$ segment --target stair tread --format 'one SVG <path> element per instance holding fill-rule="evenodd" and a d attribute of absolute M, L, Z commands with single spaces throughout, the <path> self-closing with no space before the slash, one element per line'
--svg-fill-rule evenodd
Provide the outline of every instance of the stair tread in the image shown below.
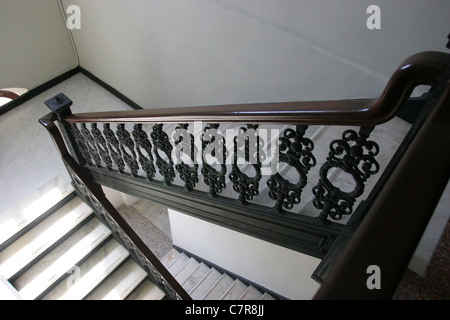
<path fill-rule="evenodd" d="M 233 284 L 234 280 L 233 278 L 226 274 L 222 274 L 220 278 L 209 291 L 205 296 L 203 299 L 206 300 L 219 300 L 228 289 Z"/>
<path fill-rule="evenodd" d="M 195 300 L 201 300 L 222 275 L 219 271 L 214 268 L 211 268 L 201 281 L 194 287 L 190 293 L 191 297 Z"/>
<path fill-rule="evenodd" d="M 74 191 L 74 189 L 69 182 L 68 182 L 60 176 L 57 176 L 39 188 L 28 197 L 15 206 L 5 211 L 0 214 L 0 245 L 17 233 L 32 223 L 52 207 L 57 204 L 60 200 L 64 198 Z"/>
<path fill-rule="evenodd" d="M 250 285 L 241 296 L 239 299 L 242 300 L 259 300 L 263 295 L 261 292 L 254 287 Z"/>
<path fill-rule="evenodd" d="M 78 197 L 76 197 L 25 234 L 12 244 L 0 253 L 0 274 L 7 279 L 11 277 L 32 261 L 92 213 L 92 209 L 88 206 Z"/>
<path fill-rule="evenodd" d="M 72 268 L 77 263 L 86 256 L 112 233 L 99 219 L 94 218 L 67 239 L 22 275 L 13 283 L 14 287 L 18 290 L 24 299 L 35 299 Z"/>
<path fill-rule="evenodd" d="M 129 259 L 104 282 L 86 299 L 89 300 L 123 300 L 147 277 L 147 273 L 133 260 Z"/>
<path fill-rule="evenodd" d="M 201 283 L 200 282 L 205 276 L 209 271 L 211 268 L 202 262 L 201 262 L 193 272 L 182 284 L 183 288 L 187 291 L 185 292 L 191 292 L 197 284 Z"/>
<path fill-rule="evenodd" d="M 148 279 L 147 279 L 137 287 L 126 299 L 127 300 L 161 300 L 164 298 L 165 294 L 162 290 L 158 288 L 155 284 Z"/>
<path fill-rule="evenodd" d="M 64 281 L 59 284 L 42 299 L 46 300 L 78 300 L 82 299 L 87 295 L 111 273 L 116 268 L 129 256 L 129 252 L 114 239 L 112 239 L 98 250 L 88 259 L 84 262 L 75 270 L 74 274 L 70 276 Z"/>
<path fill-rule="evenodd" d="M 178 272 L 190 258 L 190 257 L 183 253 L 181 253 L 173 263 L 167 268 L 172 275 L 176 275 Z"/>
<path fill-rule="evenodd" d="M 223 300 L 238 300 L 246 290 L 248 287 L 247 285 L 238 279 L 237 278 L 234 282 L 224 294 L 221 298 Z"/>
<path fill-rule="evenodd" d="M 161 259 L 161 263 L 167 268 L 169 268 L 172 263 L 176 260 L 181 253 L 179 251 L 174 248 L 173 248 Z"/>
<path fill-rule="evenodd" d="M 177 273 L 174 278 L 180 283 L 184 283 L 187 279 L 195 270 L 199 265 L 200 263 L 196 260 L 194 258 L 190 258 L 184 265 Z"/>

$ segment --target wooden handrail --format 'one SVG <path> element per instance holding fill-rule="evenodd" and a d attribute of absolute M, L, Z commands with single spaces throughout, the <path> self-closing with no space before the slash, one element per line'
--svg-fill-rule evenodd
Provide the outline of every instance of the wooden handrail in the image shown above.
<path fill-rule="evenodd" d="M 0 97 L 2 97 L 7 98 L 12 100 L 17 98 L 20 96 L 14 92 L 7 90 L 0 90 Z"/>
<path fill-rule="evenodd" d="M 314 125 L 352 125 L 365 126 L 381 124 L 394 117 L 409 97 L 416 86 L 421 85 L 434 85 L 450 63 L 450 54 L 430 51 L 416 54 L 406 59 L 393 74 L 381 96 L 376 99 L 354 99 L 326 101 L 264 103 L 187 107 L 125 111 L 84 113 L 68 115 L 64 119 L 70 123 L 106 122 L 113 123 L 182 123 L 198 121 L 209 123 L 256 123 Z"/>
<path fill-rule="evenodd" d="M 317 300 L 344 299 L 391 299 L 402 276 L 445 188 L 450 176 L 450 82 L 448 82 L 446 90 L 397 166 L 394 172 L 367 213 L 366 217 L 353 236 L 350 242 L 314 297 Z M 369 288 L 366 283 L 373 271 L 368 272 L 368 267 L 372 265 L 379 267 L 380 288 Z"/>

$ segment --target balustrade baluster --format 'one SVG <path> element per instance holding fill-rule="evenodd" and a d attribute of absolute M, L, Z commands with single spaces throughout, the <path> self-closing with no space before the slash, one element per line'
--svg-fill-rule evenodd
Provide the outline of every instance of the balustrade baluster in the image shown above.
<path fill-rule="evenodd" d="M 105 164 L 107 169 L 110 171 L 112 170 L 113 163 L 109 154 L 107 143 L 102 133 L 98 128 L 97 123 L 92 123 L 91 127 L 91 131 L 92 135 L 94 138 L 96 147 L 97 147 L 99 154 L 101 158 Z"/>
<path fill-rule="evenodd" d="M 379 145 L 373 141 L 367 140 L 374 127 L 369 127 L 361 127 L 358 133 L 353 130 L 346 130 L 342 135 L 342 139 L 333 140 L 330 144 L 330 151 L 326 161 L 320 169 L 320 178 L 318 183 L 313 189 L 313 193 L 315 197 L 313 203 L 316 208 L 320 210 L 319 219 L 325 222 L 329 217 L 335 220 L 339 220 L 345 215 L 351 214 L 353 210 L 353 205 L 356 199 L 364 193 L 364 184 L 371 175 L 376 174 L 379 170 L 379 165 L 375 158 L 379 151 Z M 355 187 L 352 191 L 346 192 L 335 186 L 328 178 L 328 172 L 333 169 L 339 169 L 348 174 L 352 177 L 355 183 Z"/>
<path fill-rule="evenodd" d="M 225 177 L 227 171 L 226 162 L 226 158 L 225 139 L 218 129 L 220 124 L 209 124 L 204 128 L 204 132 L 202 135 L 202 167 L 201 172 L 204 178 L 205 184 L 210 187 L 209 194 L 214 197 L 218 196 L 226 186 Z M 210 165 L 205 157 L 208 154 L 216 158 L 220 167 L 220 172 Z"/>
<path fill-rule="evenodd" d="M 117 166 L 120 173 L 124 173 L 125 168 L 125 164 L 123 160 L 119 142 L 114 132 L 111 128 L 109 123 L 104 123 L 104 126 L 103 133 L 105 137 L 107 142 L 107 146 L 111 156 L 114 162 Z"/>
<path fill-rule="evenodd" d="M 298 182 L 293 183 L 286 179 L 278 172 L 270 177 L 267 182 L 269 189 L 269 196 L 272 200 L 276 200 L 275 209 L 280 213 L 285 213 L 284 209 L 290 210 L 295 205 L 300 203 L 302 190 L 307 185 L 307 172 L 316 164 L 316 160 L 312 152 L 314 148 L 313 142 L 309 139 L 304 137 L 305 132 L 309 126 L 301 126 L 297 125 L 295 129 L 289 128 L 283 131 L 283 136 L 279 138 L 279 163 L 285 163 L 291 167 L 295 168 L 299 176 Z"/>
<path fill-rule="evenodd" d="M 152 153 L 152 149 L 153 147 L 146 133 L 142 128 L 142 124 L 135 124 L 133 130 L 132 134 L 134 138 L 136 145 L 136 150 L 138 154 L 139 163 L 141 164 L 142 170 L 146 173 L 146 177 L 150 182 L 154 179 L 156 171 L 154 164 L 154 159 Z M 147 156 L 141 151 L 144 150 Z"/>
<path fill-rule="evenodd" d="M 121 152 L 122 152 L 123 158 L 130 169 L 132 176 L 136 177 L 138 175 L 139 167 L 137 160 L 136 153 L 134 150 L 135 144 L 131 137 L 129 132 L 125 128 L 125 124 L 119 124 L 117 127 L 117 135 Z"/>
<path fill-rule="evenodd" d="M 152 129 L 151 136 L 154 147 L 154 154 L 156 158 L 156 165 L 160 173 L 164 178 L 164 183 L 167 185 L 171 185 L 175 177 L 174 164 L 172 158 L 172 151 L 173 147 L 170 142 L 168 135 L 163 130 L 163 124 L 155 124 Z M 163 159 L 159 153 L 159 150 L 163 152 L 166 156 L 167 160 Z"/>
<path fill-rule="evenodd" d="M 260 150 L 261 152 L 260 140 L 257 131 L 258 125 L 247 125 L 247 128 L 240 128 L 238 135 L 234 139 L 234 157 L 232 165 L 232 170 L 229 177 L 233 184 L 233 188 L 235 192 L 239 193 L 239 200 L 244 204 L 246 204 L 259 194 L 259 182 L 261 179 L 261 171 Z M 245 162 L 253 166 L 255 173 L 252 177 L 241 171 L 238 165 L 238 159 L 242 159 L 243 155 Z"/>
<path fill-rule="evenodd" d="M 194 142 L 194 138 L 192 134 L 188 132 L 188 124 L 180 124 L 175 130 L 175 143 L 177 151 L 175 155 L 177 158 L 177 163 L 175 167 L 179 173 L 181 180 L 185 182 L 185 186 L 186 190 L 191 191 L 194 189 L 195 185 L 199 182 L 198 173 L 198 165 L 196 162 L 196 155 L 197 151 Z M 185 155 L 187 151 L 190 161 L 189 161 L 191 165 L 187 164 L 181 159 L 180 154 L 182 151 Z"/>

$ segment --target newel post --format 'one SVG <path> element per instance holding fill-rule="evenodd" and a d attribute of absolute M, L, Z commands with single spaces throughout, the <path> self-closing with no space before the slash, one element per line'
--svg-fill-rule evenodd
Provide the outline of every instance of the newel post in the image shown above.
<path fill-rule="evenodd" d="M 64 139 L 66 142 L 69 152 L 73 156 L 80 166 L 83 166 L 87 163 L 81 153 L 72 130 L 71 124 L 64 119 L 72 114 L 70 107 L 74 103 L 67 96 L 62 93 L 59 94 L 44 102 L 44 103 L 57 117 L 60 125 L 59 127 Z"/>

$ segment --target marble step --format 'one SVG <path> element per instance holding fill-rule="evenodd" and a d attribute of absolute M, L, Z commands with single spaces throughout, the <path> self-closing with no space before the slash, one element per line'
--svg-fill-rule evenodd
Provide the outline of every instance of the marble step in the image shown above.
<path fill-rule="evenodd" d="M 0 274 L 8 280 L 14 275 L 21 270 L 47 250 L 82 221 L 92 214 L 91 208 L 83 202 L 80 198 L 76 197 L 25 234 L 0 253 Z"/>
<path fill-rule="evenodd" d="M 217 269 L 213 268 L 211 268 L 208 272 L 203 278 L 189 293 L 194 300 L 200 300 L 204 298 L 214 284 L 219 280 L 222 275 Z"/>
<path fill-rule="evenodd" d="M 72 270 L 77 263 L 86 257 L 111 235 L 111 231 L 97 218 L 93 218 L 87 223 L 59 245 L 15 281 L 14 280 L 13 285 L 24 299 L 36 299 L 55 283 L 59 279 Z"/>
<path fill-rule="evenodd" d="M 75 269 L 73 274 L 59 284 L 42 299 L 44 300 L 80 300 L 84 298 L 90 293 L 129 256 L 129 252 L 114 239 L 112 239 L 107 243 L 96 251 L 92 256 Z"/>
<path fill-rule="evenodd" d="M 242 300 L 260 300 L 264 294 L 261 292 L 253 286 L 251 284 L 240 297 L 239 299 Z"/>
<path fill-rule="evenodd" d="M 166 294 L 161 290 L 152 282 L 148 279 L 146 279 L 124 300 L 162 300 Z"/>
<path fill-rule="evenodd" d="M 37 219 L 54 206 L 57 205 L 60 200 L 71 194 L 74 190 L 70 183 L 60 176 L 57 176 L 39 188 L 28 197 L 23 200 L 15 206 L 5 211 L 0 214 L 0 245 L 31 224 Z"/>
<path fill-rule="evenodd" d="M 186 254 L 182 253 L 181 253 L 172 264 L 171 264 L 167 267 L 166 267 L 172 275 L 176 275 L 190 258 Z"/>
<path fill-rule="evenodd" d="M 226 274 L 222 274 L 218 280 L 216 282 L 205 295 L 202 300 L 219 300 L 233 283 L 234 279 L 230 277 L 230 276 Z"/>
<path fill-rule="evenodd" d="M 196 268 L 190 276 L 182 283 L 181 283 L 183 288 L 189 293 L 195 288 L 210 270 L 211 268 L 202 262 L 196 267 Z"/>
<path fill-rule="evenodd" d="M 87 300 L 123 300 L 147 277 L 147 273 L 132 259 L 129 259 L 122 265 L 105 281 L 91 294 L 87 298 Z"/>
<path fill-rule="evenodd" d="M 248 286 L 241 281 L 237 279 L 234 282 L 223 295 L 220 300 L 238 300 L 244 293 L 247 290 Z"/>
<path fill-rule="evenodd" d="M 198 261 L 193 258 L 190 258 L 176 274 L 174 274 L 175 279 L 180 283 L 184 283 L 192 274 L 200 264 Z"/>

